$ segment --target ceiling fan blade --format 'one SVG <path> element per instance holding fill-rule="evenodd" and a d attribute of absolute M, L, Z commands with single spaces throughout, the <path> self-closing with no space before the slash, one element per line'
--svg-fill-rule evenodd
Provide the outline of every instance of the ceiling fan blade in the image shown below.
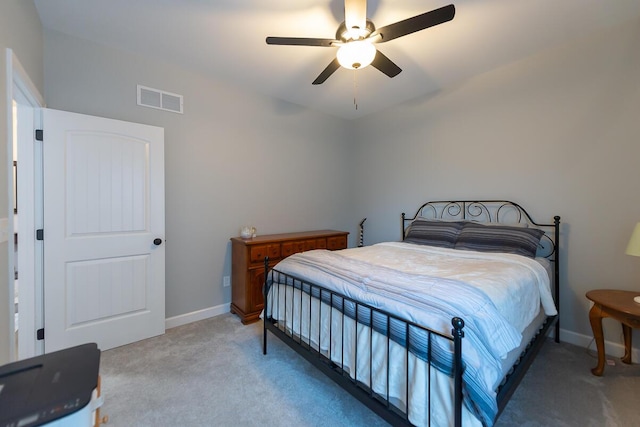
<path fill-rule="evenodd" d="M 392 78 L 399 74 L 402 70 L 392 61 L 378 50 L 374 59 L 371 65 L 376 68 L 389 77 Z"/>
<path fill-rule="evenodd" d="M 290 45 L 309 46 L 332 47 L 334 46 L 334 43 L 341 43 L 334 39 L 305 38 L 287 37 L 266 37 L 266 43 L 272 45 Z"/>
<path fill-rule="evenodd" d="M 345 0 L 344 4 L 345 18 L 345 25 L 348 30 L 355 28 L 362 30 L 366 29 L 366 16 L 367 0 Z"/>
<path fill-rule="evenodd" d="M 386 42 L 394 39 L 400 37 L 452 20 L 455 15 L 455 6 L 452 4 L 438 9 L 397 22 L 377 29 L 376 34 L 380 34 L 382 38 L 379 42 Z"/>
<path fill-rule="evenodd" d="M 340 66 L 339 62 L 338 62 L 337 58 L 334 58 L 334 59 L 321 73 L 313 82 L 312 84 L 314 85 L 318 85 L 324 83 Z"/>

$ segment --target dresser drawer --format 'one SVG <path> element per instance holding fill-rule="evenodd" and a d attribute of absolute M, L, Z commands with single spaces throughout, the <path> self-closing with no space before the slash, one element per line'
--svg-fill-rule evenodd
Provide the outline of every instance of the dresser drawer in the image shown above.
<path fill-rule="evenodd" d="M 271 244 L 267 246 L 267 253 L 270 260 L 280 258 L 280 244 Z"/>
<path fill-rule="evenodd" d="M 285 242 L 287 243 L 282 243 L 281 248 L 281 254 L 283 258 L 285 258 L 295 253 L 294 251 L 294 247 L 293 242 Z"/>
<path fill-rule="evenodd" d="M 254 246 L 250 247 L 250 261 L 253 262 L 263 262 L 265 257 L 268 255 L 268 249 L 267 245 L 262 245 L 258 246 Z"/>
<path fill-rule="evenodd" d="M 322 238 L 320 239 L 316 239 L 316 249 L 326 249 L 327 247 L 327 240 L 326 238 Z"/>
<path fill-rule="evenodd" d="M 306 240 L 304 243 L 304 250 L 306 251 L 313 250 L 317 248 L 317 243 L 315 239 L 311 240 Z"/>
<path fill-rule="evenodd" d="M 347 246 L 347 237 L 345 236 L 334 236 L 336 237 L 331 237 L 327 238 L 327 249 L 332 250 L 345 249 Z"/>
<path fill-rule="evenodd" d="M 283 258 L 291 255 L 297 253 L 305 251 L 305 241 L 294 241 L 282 243 L 281 248 L 281 254 Z"/>
<path fill-rule="evenodd" d="M 267 255 L 271 261 L 272 260 L 280 258 L 280 253 L 281 253 L 279 244 L 271 244 L 267 245 L 263 245 L 255 246 L 250 247 L 250 260 L 252 263 L 259 262 L 264 262 L 264 259 Z"/>

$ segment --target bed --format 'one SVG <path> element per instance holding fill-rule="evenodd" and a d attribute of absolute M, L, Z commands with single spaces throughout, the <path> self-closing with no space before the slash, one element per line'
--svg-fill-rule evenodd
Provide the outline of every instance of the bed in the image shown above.
<path fill-rule="evenodd" d="M 393 425 L 466 426 L 491 426 L 497 419 L 554 325 L 556 342 L 559 338 L 559 216 L 555 216 L 552 223 L 538 223 L 516 202 L 497 200 L 471 201 L 430 201 L 422 204 L 411 218 L 401 214 L 402 240 L 337 251 L 316 250 L 292 255 L 271 268 L 265 258 L 263 353 L 267 354 L 268 331 L 277 336 L 375 412 Z"/>

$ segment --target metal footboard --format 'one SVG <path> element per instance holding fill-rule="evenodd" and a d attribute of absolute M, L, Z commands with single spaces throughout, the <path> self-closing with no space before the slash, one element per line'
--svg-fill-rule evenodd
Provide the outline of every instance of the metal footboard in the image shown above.
<path fill-rule="evenodd" d="M 393 425 L 411 425 L 413 419 L 424 420 L 428 426 L 431 422 L 431 387 L 432 370 L 437 369 L 430 363 L 433 339 L 450 340 L 453 354 L 453 370 L 449 373 L 453 378 L 453 413 L 451 417 L 456 427 L 461 426 L 462 414 L 462 342 L 464 322 L 461 318 L 452 318 L 452 336 L 442 334 L 320 286 L 272 269 L 269 275 L 268 257 L 265 260 L 263 354 L 267 354 L 267 331 L 270 331 L 368 407 Z M 426 370 L 426 414 L 413 414 L 410 399 L 416 385 L 411 385 L 418 366 Z M 404 371 L 404 382 L 391 377 L 390 367 L 393 363 Z M 403 390 L 398 390 L 397 384 L 402 384 Z"/>

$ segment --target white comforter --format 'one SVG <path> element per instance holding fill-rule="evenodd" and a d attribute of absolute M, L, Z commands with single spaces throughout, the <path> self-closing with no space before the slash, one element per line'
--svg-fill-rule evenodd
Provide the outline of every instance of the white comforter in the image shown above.
<path fill-rule="evenodd" d="M 367 247 L 343 250 L 340 255 L 408 273 L 458 280 L 473 286 L 483 291 L 493 302 L 500 313 L 518 332 L 522 332 L 538 313 L 541 303 L 546 315 L 552 316 L 557 314 L 550 287 L 549 274 L 540 261 L 513 254 L 465 251 L 404 243 L 388 242 Z"/>
<path fill-rule="evenodd" d="M 463 353 L 468 372 L 474 372 L 475 387 L 482 390 L 484 406 L 495 397 L 495 389 L 501 378 L 501 361 L 509 351 L 520 345 L 521 333 L 539 312 L 541 304 L 547 315 L 556 315 L 556 311 L 551 294 L 548 272 L 538 261 L 516 255 L 453 250 L 403 243 L 388 242 L 366 247 L 333 252 L 321 250 L 311 251 L 293 255 L 279 263 L 275 269 L 307 280 L 444 333 L 451 331 L 451 317 L 456 316 L 465 319 L 465 349 Z M 487 409 L 489 419 L 496 408 Z"/>

